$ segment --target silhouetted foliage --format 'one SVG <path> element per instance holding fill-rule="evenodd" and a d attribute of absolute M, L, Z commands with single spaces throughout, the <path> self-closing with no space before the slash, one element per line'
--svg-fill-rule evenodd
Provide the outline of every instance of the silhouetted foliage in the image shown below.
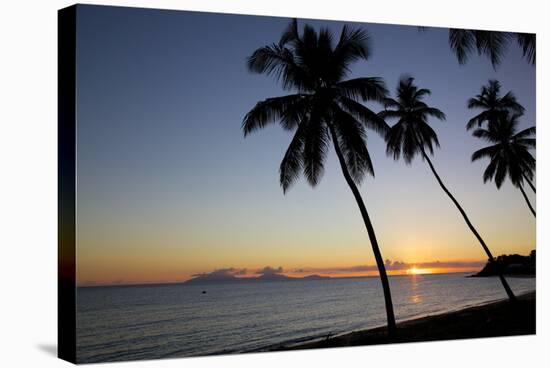
<path fill-rule="evenodd" d="M 474 136 L 483 140 L 491 145 L 474 152 L 472 156 L 472 162 L 484 158 L 489 158 L 489 163 L 483 174 L 484 183 L 493 179 L 499 190 L 507 176 L 513 185 L 520 189 L 533 215 L 536 215 L 523 189 L 523 184 L 526 180 L 535 191 L 535 189 L 531 182 L 533 180 L 536 161 L 529 151 L 529 149 L 534 149 L 536 145 L 536 141 L 534 137 L 536 129 L 534 126 L 518 132 L 517 127 L 519 123 L 520 114 L 513 114 L 506 112 L 505 114 L 501 114 L 497 120 L 488 125 L 488 129 L 478 128 L 473 133 Z"/>
<path fill-rule="evenodd" d="M 523 55 L 533 66 L 536 62 L 536 35 L 531 33 L 516 33 L 518 43 L 522 49 Z"/>
<path fill-rule="evenodd" d="M 433 155 L 433 146 L 439 147 L 439 143 L 437 135 L 428 123 L 428 118 L 433 117 L 441 120 L 445 120 L 445 114 L 437 108 L 431 107 L 424 103 L 423 98 L 431 94 L 430 90 L 424 88 L 420 89 L 413 84 L 414 78 L 406 76 L 400 79 L 397 89 L 397 99 L 388 98 L 384 99 L 385 110 L 378 114 L 385 119 L 396 119 L 397 123 L 389 130 L 386 136 L 387 148 L 387 154 L 392 156 L 396 161 L 402 156 L 407 164 L 410 164 L 416 154 L 421 154 L 421 148 L 427 149 Z"/>
<path fill-rule="evenodd" d="M 536 34 L 491 31 L 460 29 L 449 29 L 449 44 L 456 56 L 460 64 L 465 64 L 472 53 L 476 52 L 489 58 L 494 68 L 500 65 L 501 61 L 511 42 L 515 39 L 522 50 L 524 58 L 533 66 L 536 62 Z"/>
<path fill-rule="evenodd" d="M 294 136 L 280 166 L 280 183 L 285 193 L 302 172 L 310 184 L 314 186 L 319 182 L 324 170 L 324 163 L 331 139 L 328 125 L 334 127 L 349 170 L 355 182 L 359 184 L 366 174 L 374 175 L 374 170 L 366 144 L 367 128 L 384 135 L 388 128 L 385 121 L 359 102 L 368 100 L 382 101 L 387 92 L 383 80 L 375 77 L 343 80 L 349 72 L 351 63 L 360 59 L 368 59 L 370 52 L 368 32 L 359 29 L 353 30 L 345 26 L 336 45 L 333 45 L 333 35 L 326 29 L 321 29 L 318 34 L 310 25 L 305 25 L 302 36 L 298 33 L 297 22 L 293 21 L 277 43 L 257 49 L 248 60 L 248 66 L 251 71 L 272 76 L 281 83 L 285 90 L 296 90 L 296 93 L 280 97 L 270 98 L 260 102 L 245 116 L 243 123 L 244 136 L 273 122 L 279 122 L 284 129 L 294 131 Z"/>
<path fill-rule="evenodd" d="M 357 202 L 367 230 L 379 271 L 384 293 L 388 323 L 388 333 L 393 336 L 395 332 L 395 319 L 387 275 L 372 223 L 357 186 L 367 173 L 374 176 L 374 170 L 366 142 L 368 128 L 384 136 L 389 128 L 383 119 L 360 102 L 369 101 L 383 101 L 387 93 L 383 80 L 375 77 L 367 77 L 345 80 L 354 61 L 369 59 L 370 53 L 370 41 L 366 30 L 344 27 L 337 41 L 327 28 L 323 28 L 318 32 L 306 23 L 300 35 L 297 22 L 293 20 L 277 42 L 257 49 L 248 59 L 249 71 L 273 76 L 285 89 L 294 92 L 285 96 L 270 98 L 259 102 L 244 118 L 242 128 L 245 136 L 254 131 L 274 122 L 279 122 L 285 130 L 293 131 L 293 137 L 280 165 L 280 185 L 285 193 L 302 172 L 311 186 L 315 186 L 321 179 L 324 169 L 324 164 L 331 142 L 335 150 L 344 176 Z"/>
<path fill-rule="evenodd" d="M 468 109 L 481 109 L 482 111 L 477 115 L 468 121 L 466 127 L 468 131 L 476 126 L 481 127 L 485 122 L 490 123 L 496 123 L 500 116 L 509 112 L 519 114 L 524 113 L 524 107 L 518 103 L 515 96 L 512 91 L 507 92 L 504 96 L 500 96 L 501 85 L 499 81 L 495 80 L 489 80 L 487 85 L 482 87 L 480 93 L 474 97 L 468 100 Z"/>
<path fill-rule="evenodd" d="M 471 222 L 463 208 L 445 185 L 437 172 L 426 151 L 433 155 L 433 146 L 439 146 L 437 135 L 429 125 L 428 118 L 433 117 L 443 121 L 446 115 L 438 109 L 429 106 L 423 101 L 424 97 L 430 95 L 430 90 L 416 87 L 413 77 L 402 77 L 397 88 L 397 99 L 385 99 L 385 110 L 378 114 L 382 117 L 388 119 L 397 119 L 397 123 L 391 127 L 386 137 L 388 155 L 392 155 L 395 161 L 402 156 L 407 164 L 411 162 L 416 154 L 420 154 L 429 166 L 440 186 L 454 204 L 461 214 L 467 225 L 479 242 L 492 262 L 494 259 L 488 247 Z M 511 301 L 516 299 L 506 280 L 500 274 L 500 280 Z"/>
<path fill-rule="evenodd" d="M 497 256 L 494 262 L 488 262 L 480 272 L 475 275 L 479 277 L 494 276 L 498 274 L 499 272 L 508 275 L 536 275 L 536 250 L 532 250 L 528 256 L 524 256 L 517 254 Z"/>

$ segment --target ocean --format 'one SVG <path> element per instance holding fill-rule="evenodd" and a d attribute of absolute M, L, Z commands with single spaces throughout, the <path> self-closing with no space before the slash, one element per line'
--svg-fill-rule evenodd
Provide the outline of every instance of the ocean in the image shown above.
<path fill-rule="evenodd" d="M 82 363 L 237 353 L 262 350 L 282 344 L 298 343 L 321 338 L 329 334 L 338 334 L 385 325 L 386 316 L 380 280 L 374 277 L 310 280 L 273 281 L 195 285 L 175 284 L 97 287 L 80 287 L 77 291 L 77 362 Z M 497 278 L 470 278 L 465 274 L 434 274 L 389 277 L 396 316 L 398 321 L 444 312 L 506 298 L 505 292 Z M 535 278 L 507 278 L 516 295 L 535 290 Z"/>

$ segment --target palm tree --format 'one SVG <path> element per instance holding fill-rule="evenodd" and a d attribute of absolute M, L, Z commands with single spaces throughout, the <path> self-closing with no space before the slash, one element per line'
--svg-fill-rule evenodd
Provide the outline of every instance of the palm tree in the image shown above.
<path fill-rule="evenodd" d="M 483 109 L 480 113 L 468 121 L 466 127 L 468 131 L 476 126 L 481 127 L 484 122 L 490 123 L 496 123 L 501 115 L 510 112 L 520 114 L 524 113 L 524 107 L 518 103 L 515 96 L 512 91 L 507 92 L 504 96 L 500 96 L 501 85 L 499 81 L 495 80 L 489 80 L 487 86 L 482 86 L 480 94 L 468 100 L 468 109 Z"/>
<path fill-rule="evenodd" d="M 269 124 L 278 121 L 284 129 L 293 131 L 293 137 L 280 165 L 280 184 L 285 193 L 302 172 L 311 186 L 315 186 L 321 179 L 324 169 L 324 163 L 331 142 L 335 150 L 343 175 L 353 194 L 365 224 L 379 272 L 384 294 L 389 336 L 395 336 L 396 326 L 388 278 L 372 222 L 357 186 L 367 173 L 374 176 L 373 166 L 366 144 L 366 127 L 384 136 L 389 128 L 383 119 L 359 102 L 372 100 L 381 102 L 388 93 L 383 80 L 375 77 L 344 80 L 350 71 L 351 63 L 360 59 L 368 59 L 370 54 L 369 38 L 366 31 L 358 29 L 354 30 L 344 26 L 337 43 L 333 46 L 333 35 L 326 27 L 317 32 L 310 26 L 305 24 L 302 35 L 298 31 L 297 21 L 293 20 L 278 42 L 257 49 L 248 59 L 248 67 L 250 71 L 269 75 L 281 82 L 284 89 L 294 91 L 287 96 L 269 98 L 260 102 L 245 116 L 242 126 L 245 136 L 252 132 Z"/>
<path fill-rule="evenodd" d="M 440 147 L 437 135 L 428 122 L 428 118 L 432 117 L 441 120 L 445 120 L 445 114 L 438 109 L 427 105 L 422 99 L 432 93 L 429 89 L 419 89 L 414 83 L 414 77 L 402 77 L 397 88 L 397 99 L 385 98 L 385 110 L 378 115 L 386 119 L 397 119 L 397 123 L 390 129 L 386 136 L 387 148 L 387 154 L 398 160 L 402 155 L 406 164 L 410 164 L 418 153 L 426 161 L 440 186 L 457 208 L 469 228 L 475 236 L 488 256 L 491 263 L 495 261 L 487 245 L 473 225 L 462 207 L 445 185 L 437 172 L 426 151 L 433 155 L 433 147 Z M 515 297 L 503 275 L 498 275 L 510 300 L 515 300 Z"/>
<path fill-rule="evenodd" d="M 449 29 L 449 44 L 452 50 L 455 54 L 460 64 L 465 64 L 471 54 L 475 51 L 480 55 L 485 55 L 490 59 L 494 69 L 501 64 L 502 58 L 508 47 L 511 41 L 515 39 L 522 50 L 523 56 L 531 65 L 535 65 L 536 61 L 536 35 L 529 33 L 501 32 L 464 29 Z"/>
<path fill-rule="evenodd" d="M 487 129 L 478 128 L 472 133 L 476 137 L 482 139 L 492 145 L 483 148 L 474 152 L 472 156 L 472 162 L 486 157 L 491 160 L 484 172 L 483 177 L 484 182 L 494 179 L 496 185 L 499 190 L 507 175 L 513 185 L 519 188 L 532 213 L 536 218 L 536 213 L 531 204 L 523 188 L 523 182 L 527 181 L 535 192 L 535 188 L 531 182 L 535 168 L 535 160 L 528 150 L 535 147 L 536 142 L 534 137 L 535 131 L 535 126 L 517 132 L 517 130 L 520 114 L 508 114 L 502 115 L 497 124 L 490 124 Z"/>

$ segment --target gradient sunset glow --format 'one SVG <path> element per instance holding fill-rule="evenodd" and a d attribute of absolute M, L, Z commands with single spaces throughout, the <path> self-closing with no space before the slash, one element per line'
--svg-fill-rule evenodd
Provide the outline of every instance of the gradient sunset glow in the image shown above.
<path fill-rule="evenodd" d="M 291 136 L 275 124 L 245 140 L 240 127 L 244 115 L 258 100 L 286 93 L 268 78 L 246 72 L 245 59 L 258 47 L 278 39 L 290 19 L 134 9 L 91 7 L 78 15 L 78 117 L 77 236 L 77 284 L 94 285 L 177 282 L 218 270 L 240 272 L 239 277 L 252 277 L 265 267 L 281 267 L 283 275 L 299 277 L 315 274 L 334 277 L 373 276 L 377 274 L 369 240 L 357 206 L 344 180 L 333 151 L 329 151 L 324 177 L 314 190 L 302 179 L 284 195 L 279 185 L 278 168 Z M 521 120 L 521 129 L 535 124 L 535 69 L 523 60 L 517 47 L 511 48 L 501 66 L 495 70 L 486 59 L 475 56 L 462 67 L 448 48 L 447 29 L 429 28 L 425 33 L 409 26 L 362 24 L 370 33 L 374 52 L 370 61 L 354 63 L 352 76 L 381 76 L 392 92 L 402 72 L 413 74 L 419 84 L 433 90 L 428 102 L 446 113 L 447 122 L 432 122 L 441 144 L 432 161 L 495 255 L 517 253 L 527 255 L 535 246 L 535 223 L 520 193 L 507 181 L 500 190 L 481 180 L 486 161 L 470 163 L 470 155 L 482 146 L 463 126 L 477 112 L 467 109 L 466 103 L 488 79 L 499 79 L 505 92 L 512 90 L 527 111 Z M 410 167 L 386 157 L 384 141 L 375 134 L 369 134 L 368 143 L 376 175 L 364 181 L 359 188 L 371 215 L 389 275 L 416 275 L 453 272 L 474 272 L 483 267 L 487 257 L 455 208 L 438 186 L 425 163 L 417 158 Z M 316 27 L 328 27 L 337 34 L 345 22 L 306 21 Z M 220 35 L 231 33 L 231 42 L 220 42 Z M 383 107 L 374 103 L 370 108 L 379 112 Z M 530 202 L 535 203 L 535 196 L 529 191 Z"/>

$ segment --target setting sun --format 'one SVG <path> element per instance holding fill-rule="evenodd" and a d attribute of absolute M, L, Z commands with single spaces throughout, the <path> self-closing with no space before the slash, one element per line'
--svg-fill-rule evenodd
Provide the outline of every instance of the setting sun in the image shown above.
<path fill-rule="evenodd" d="M 428 269 L 416 268 L 418 267 L 413 266 L 407 270 L 407 274 L 414 275 L 430 273 Z"/>

